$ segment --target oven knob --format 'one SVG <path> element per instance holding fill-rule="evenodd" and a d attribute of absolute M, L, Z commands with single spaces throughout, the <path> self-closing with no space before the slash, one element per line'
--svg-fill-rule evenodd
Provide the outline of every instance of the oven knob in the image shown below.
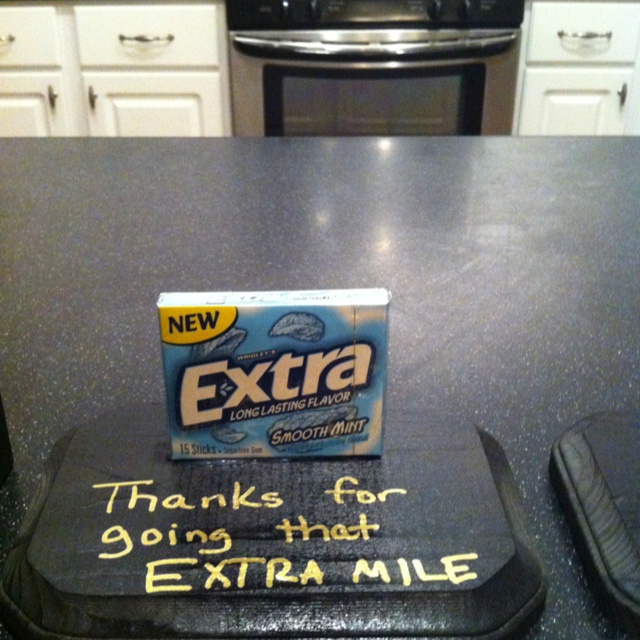
<path fill-rule="evenodd" d="M 282 0 L 281 4 L 282 16 L 284 21 L 287 22 L 289 21 L 290 13 L 290 0 Z"/>
<path fill-rule="evenodd" d="M 309 13 L 311 18 L 314 22 L 320 20 L 322 13 L 322 9 L 320 0 L 309 0 Z"/>
<path fill-rule="evenodd" d="M 468 20 L 472 19 L 476 13 L 477 7 L 475 0 L 462 0 L 458 6 L 458 11 L 459 17 L 463 19 Z"/>
<path fill-rule="evenodd" d="M 429 0 L 427 7 L 427 14 L 431 20 L 437 20 L 441 18 L 443 10 L 443 5 L 442 0 Z"/>

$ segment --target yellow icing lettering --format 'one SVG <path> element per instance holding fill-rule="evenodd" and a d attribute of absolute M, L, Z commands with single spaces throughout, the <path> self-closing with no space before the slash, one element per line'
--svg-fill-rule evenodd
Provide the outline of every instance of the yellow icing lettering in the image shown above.
<path fill-rule="evenodd" d="M 267 588 L 272 588 L 275 580 L 282 582 L 298 582 L 299 578 L 289 575 L 292 565 L 288 559 L 284 558 L 272 558 L 267 564 L 267 571 L 266 584 Z M 276 573 L 276 565 L 282 565 L 280 569 Z"/>
<path fill-rule="evenodd" d="M 377 494 L 377 497 L 380 502 L 385 502 L 387 495 L 391 494 L 395 494 L 406 495 L 407 491 L 401 488 L 392 488 L 384 490 Z"/>
<path fill-rule="evenodd" d="M 205 563 L 205 567 L 211 574 L 205 583 L 205 588 L 210 589 L 214 583 L 219 580 L 222 584 L 223 588 L 228 589 L 231 585 L 231 581 L 221 572 L 226 565 L 227 561 L 224 560 L 217 565 L 213 565 L 210 563 Z"/>
<path fill-rule="evenodd" d="M 229 500 L 224 494 L 218 493 L 208 496 L 204 496 L 192 503 L 187 497 L 181 494 L 173 494 L 163 498 L 159 505 L 168 510 L 181 510 L 208 509 L 213 506 L 226 509 L 230 501 L 232 509 L 237 510 L 243 508 L 267 508 L 274 509 L 282 506 L 283 500 L 276 491 L 269 491 L 262 494 L 259 502 L 249 499 L 257 488 L 253 486 L 243 490 L 240 482 L 235 481 L 233 493 Z M 146 501 L 149 512 L 154 512 L 158 505 L 159 499 L 156 495 L 142 492 L 141 487 L 155 484 L 153 480 L 135 480 L 137 481 L 101 483 L 92 485 L 93 489 L 102 489 L 106 488 L 112 490 L 106 506 L 106 513 L 112 514 L 117 500 L 128 500 L 128 507 L 131 511 Z M 123 495 L 124 488 L 129 490 Z"/>
<path fill-rule="evenodd" d="M 261 583 L 268 589 L 287 584 L 306 586 L 311 582 L 322 586 L 325 575 L 315 559 L 303 559 L 297 554 L 297 562 L 284 557 L 267 558 L 261 557 L 219 557 L 217 563 L 204 561 L 210 558 L 169 558 L 146 563 L 145 589 L 147 593 L 191 591 L 193 587 L 187 578 L 193 579 L 194 571 L 186 569 L 196 566 L 205 589 L 244 589 L 250 576 L 250 585 Z M 343 476 L 337 479 L 331 489 L 323 491 L 335 505 L 346 505 L 347 516 L 339 522 L 320 522 L 315 518 L 298 515 L 295 520 L 285 518 L 273 525 L 287 544 L 311 540 L 333 544 L 337 542 L 347 543 L 359 540 L 368 541 L 382 526 L 370 521 L 365 513 L 349 512 L 349 505 L 358 507 L 354 511 L 366 510 L 365 506 L 389 501 L 390 496 L 408 494 L 404 488 L 390 488 L 373 491 L 360 485 L 357 477 Z M 112 514 L 117 503 L 131 510 L 138 509 L 152 513 L 158 508 L 180 512 L 216 507 L 222 509 L 273 509 L 281 507 L 284 502 L 277 491 L 268 491 L 260 495 L 255 486 L 247 486 L 236 480 L 226 494 L 218 493 L 191 500 L 179 493 L 164 497 L 145 492 L 145 487 L 155 484 L 153 480 L 136 480 L 129 482 L 114 482 L 91 485 L 95 489 L 109 489 L 106 514 Z M 456 585 L 479 578 L 469 565 L 479 557 L 477 553 L 452 554 L 440 557 L 440 571 L 430 572 L 419 558 L 380 558 L 379 550 L 372 544 L 370 558 L 356 556 L 351 575 L 352 584 L 375 581 L 411 587 L 412 582 L 449 582 Z M 115 560 L 131 554 L 137 544 L 147 548 L 158 545 L 174 546 L 195 542 L 202 557 L 228 553 L 235 542 L 225 528 L 184 530 L 177 521 L 162 528 L 149 528 L 130 532 L 119 524 L 105 530 L 101 537 L 104 547 L 99 559 Z M 437 556 L 430 556 L 430 562 L 435 563 Z M 263 569 L 251 565 L 266 565 Z M 234 516 L 229 510 L 228 519 Z"/>
<path fill-rule="evenodd" d="M 416 574 L 419 579 L 424 582 L 435 581 L 445 581 L 448 579 L 446 574 L 428 574 L 425 572 L 421 561 L 415 558 L 412 562 L 413 567 Z"/>
<path fill-rule="evenodd" d="M 205 584 L 205 589 L 210 589 L 217 580 L 222 583 L 223 588 L 228 589 L 231 585 L 231 581 L 221 572 L 225 567 L 231 565 L 240 565 L 236 583 L 237 588 L 242 589 L 245 585 L 246 576 L 249 563 L 262 564 L 266 563 L 266 558 L 233 558 L 222 560 L 217 566 L 210 563 L 205 563 L 205 568 L 211 573 Z"/>
<path fill-rule="evenodd" d="M 412 566 L 416 577 L 422 582 L 447 581 L 457 585 L 464 581 L 477 579 L 477 574 L 469 571 L 469 566 L 456 564 L 461 561 L 475 560 L 479 557 L 476 553 L 447 556 L 441 558 L 440 562 L 445 565 L 445 574 L 430 574 L 426 572 L 421 561 L 417 559 L 412 560 L 411 565 L 403 558 L 398 558 L 397 562 L 403 586 L 410 586 L 412 582 L 412 574 L 410 566 Z M 368 560 L 360 558 L 357 562 L 352 577 L 353 583 L 359 583 L 362 576 L 381 580 L 386 583 L 391 582 L 391 576 L 386 564 L 380 560 L 375 561 L 371 564 Z"/>
<path fill-rule="evenodd" d="M 331 529 L 330 533 L 332 539 L 337 540 L 355 540 L 359 538 L 359 533 L 350 534 L 348 529 L 345 525 L 341 524 L 335 524 Z"/>
<path fill-rule="evenodd" d="M 308 560 L 305 570 L 300 576 L 300 581 L 302 585 L 306 585 L 310 580 L 314 580 L 318 586 L 322 584 L 324 575 L 317 563 L 313 560 Z"/>
<path fill-rule="evenodd" d="M 111 496 L 107 504 L 106 513 L 112 513 L 115 500 L 118 494 L 119 487 L 133 487 L 139 485 L 149 485 L 153 484 L 153 480 L 143 480 L 139 481 L 119 482 L 95 484 L 91 487 L 96 489 L 105 488 L 113 488 Z"/>
<path fill-rule="evenodd" d="M 101 540 L 105 544 L 111 544 L 121 542 L 124 544 L 124 548 L 118 552 L 112 553 L 105 552 L 98 555 L 100 559 L 115 559 L 127 555 L 133 548 L 133 543 L 127 531 L 123 527 L 116 525 L 106 530 L 103 534 Z"/>
<path fill-rule="evenodd" d="M 279 496 L 278 492 L 267 492 L 261 496 L 264 502 L 263 506 L 266 508 L 277 508 L 283 505 L 283 500 Z"/>
<path fill-rule="evenodd" d="M 277 584 L 286 583 L 306 585 L 313 581 L 317 585 L 323 585 L 324 573 L 314 559 L 307 560 L 303 571 L 295 570 L 290 559 L 283 557 L 268 558 L 258 557 L 235 557 L 223 559 L 216 564 L 207 562 L 197 567 L 207 570 L 208 576 L 204 582 L 204 588 L 209 590 L 217 586 L 223 589 L 241 589 L 245 588 L 250 565 L 267 565 L 262 574 L 256 573 L 254 578 L 261 576 L 267 589 L 271 589 Z M 477 578 L 477 573 L 470 571 L 468 564 L 460 564 L 479 558 L 476 553 L 445 556 L 440 559 L 445 568 L 445 573 L 427 573 L 420 559 L 408 561 L 404 558 L 396 558 L 398 570 L 391 572 L 390 560 L 373 560 L 361 557 L 357 560 L 351 576 L 353 584 L 359 584 L 365 580 L 380 581 L 384 583 L 398 582 L 409 588 L 414 577 L 423 582 L 448 581 L 455 585 Z M 175 558 L 155 561 L 147 563 L 146 588 L 147 593 L 162 592 L 189 591 L 194 587 L 187 584 L 179 584 L 183 579 L 183 575 L 177 572 L 161 573 L 159 567 L 184 564 L 191 566 L 200 564 L 195 558 Z M 110 544 L 120 542 L 125 547 L 115 552 L 100 554 L 101 558 L 117 558 L 129 554 L 133 547 L 130 537 L 122 527 L 113 527 L 103 535 L 103 542 Z M 143 535 L 147 544 L 155 544 L 159 533 L 156 529 L 149 529 Z M 216 530 L 216 536 L 220 532 L 220 539 L 224 530 Z M 237 571 L 230 570 L 235 566 Z"/>
<path fill-rule="evenodd" d="M 203 497 L 201 500 L 201 505 L 203 509 L 209 508 L 210 504 L 215 501 L 217 502 L 219 507 L 226 507 L 227 504 L 224 495 L 220 494 L 216 494 L 208 497 Z"/>
<path fill-rule="evenodd" d="M 187 504 L 186 499 L 183 495 L 179 494 L 175 494 L 167 497 L 162 502 L 162 506 L 167 509 L 183 509 L 190 510 L 195 509 L 195 506 Z"/>
<path fill-rule="evenodd" d="M 157 497 L 151 494 L 139 493 L 137 484 L 134 484 L 131 488 L 131 495 L 128 506 L 129 510 L 133 510 L 140 499 L 145 499 L 149 501 L 149 512 L 154 512 L 158 501 Z"/>
<path fill-rule="evenodd" d="M 348 488 L 342 488 L 345 483 L 356 486 L 359 484 L 356 478 L 349 476 L 343 476 L 336 481 L 333 489 L 326 490 L 324 494 L 332 495 L 336 504 L 345 504 L 344 496 L 351 496 L 355 495 L 357 501 L 362 504 L 371 504 L 377 501 L 385 502 L 388 495 L 393 493 L 404 495 L 407 493 L 405 489 L 398 488 L 386 489 L 378 493 L 377 495 L 367 490 Z"/>
<path fill-rule="evenodd" d="M 265 558 L 239 558 L 230 560 L 230 564 L 236 561 L 240 564 L 240 568 L 238 574 L 237 584 L 238 588 L 243 588 L 245 585 L 245 581 L 247 570 L 249 563 L 265 564 L 266 560 Z"/>
<path fill-rule="evenodd" d="M 342 496 L 347 495 L 353 495 L 357 492 L 353 489 L 342 489 L 342 485 L 346 482 L 356 485 L 358 484 L 357 479 L 349 476 L 345 476 L 338 479 L 335 484 L 333 490 L 326 490 L 325 493 L 329 495 L 333 495 L 334 499 L 337 504 L 344 504 L 344 499 L 343 501 Z"/>
<path fill-rule="evenodd" d="M 178 558 L 176 559 L 167 559 L 155 561 L 147 563 L 147 571 L 145 585 L 147 593 L 189 591 L 193 588 L 189 585 L 177 585 L 173 584 L 156 586 L 156 582 L 161 581 L 172 581 L 177 582 L 183 579 L 181 573 L 156 574 L 156 567 L 181 564 L 192 565 L 197 564 L 197 560 L 188 558 Z"/>
<path fill-rule="evenodd" d="M 472 580 L 477 579 L 477 574 L 469 571 L 469 567 L 466 565 L 459 565 L 457 567 L 454 563 L 461 561 L 477 560 L 479 556 L 475 553 L 471 553 L 465 554 L 452 555 L 441 558 L 441 561 L 445 568 L 445 571 L 448 578 L 453 584 L 458 584 L 468 580 Z"/>
<path fill-rule="evenodd" d="M 207 572 L 208 576 L 204 583 L 204 588 L 209 590 L 217 586 L 223 589 L 237 588 L 242 590 L 246 585 L 247 575 L 251 565 L 266 565 L 266 570 L 262 574 L 266 588 L 271 589 L 278 583 L 285 583 L 300 584 L 304 587 L 313 580 L 318 586 L 323 584 L 324 574 L 315 560 L 308 560 L 302 572 L 293 569 L 293 564 L 289 558 L 279 557 L 269 559 L 261 557 L 235 557 L 224 559 L 217 564 L 207 563 L 197 569 L 203 569 Z M 146 593 L 190 591 L 194 588 L 190 584 L 179 584 L 183 579 L 182 573 L 176 572 L 161 573 L 159 567 L 183 565 L 193 566 L 198 564 L 198 560 L 193 558 L 170 558 L 147 563 L 147 569 L 145 585 Z M 233 566 L 237 567 L 237 573 L 230 570 Z"/>
<path fill-rule="evenodd" d="M 412 580 L 407 561 L 403 558 L 399 558 L 397 561 L 400 568 L 402 579 L 403 585 L 407 586 L 411 585 Z"/>
<path fill-rule="evenodd" d="M 284 532 L 285 536 L 285 541 L 289 543 L 293 542 L 294 537 L 294 533 L 299 533 L 302 540 L 307 541 L 311 538 L 311 534 L 319 531 L 324 541 L 337 540 L 356 540 L 360 538 L 364 540 L 370 540 L 369 532 L 379 530 L 380 526 L 377 524 L 369 524 L 367 520 L 366 514 L 360 514 L 359 519 L 359 524 L 349 526 L 341 524 L 334 525 L 331 529 L 323 524 L 309 525 L 306 519 L 302 516 L 298 516 L 299 525 L 294 525 L 287 519 L 283 519 L 282 524 L 276 525 L 276 529 Z"/>
<path fill-rule="evenodd" d="M 154 545 L 158 543 L 162 540 L 163 536 L 161 532 L 158 529 L 152 528 L 143 532 L 141 536 L 141 544 L 145 546 L 150 546 Z"/>
<path fill-rule="evenodd" d="M 232 541 L 230 536 L 223 527 L 214 531 L 208 536 L 208 540 L 214 542 L 222 541 L 222 547 L 215 549 L 202 549 L 198 552 L 203 555 L 224 553 L 230 549 L 232 545 Z"/>
<path fill-rule="evenodd" d="M 300 582 L 304 587 L 310 580 L 314 580 L 316 584 L 321 585 L 323 581 L 324 575 L 317 563 L 313 560 L 309 560 L 306 565 L 305 570 L 298 576 L 290 575 L 292 567 L 291 561 L 286 558 L 272 558 L 267 565 L 267 569 L 266 584 L 267 588 L 272 588 L 275 581 L 284 582 L 290 582 L 295 583 Z M 277 565 L 281 565 L 280 569 L 276 570 Z"/>
<path fill-rule="evenodd" d="M 360 514 L 359 519 L 359 525 L 352 527 L 347 528 L 351 531 L 355 529 L 356 530 L 360 530 L 363 540 L 369 540 L 369 530 L 376 531 L 380 529 L 380 526 L 376 524 L 369 525 L 365 514 Z"/>
<path fill-rule="evenodd" d="M 258 508 L 262 507 L 262 503 L 252 502 L 248 501 L 247 498 L 250 495 L 255 491 L 255 487 L 251 486 L 248 490 L 241 494 L 241 487 L 240 483 L 236 481 L 234 485 L 233 501 L 232 508 L 237 511 L 241 506 L 253 508 Z"/>
<path fill-rule="evenodd" d="M 384 562 L 379 560 L 374 561 L 372 567 L 369 566 L 369 562 L 364 559 L 359 559 L 356 564 L 352 579 L 355 584 L 360 583 L 360 576 L 363 574 L 370 578 L 382 579 L 386 583 L 390 583 L 390 577 Z"/>
<path fill-rule="evenodd" d="M 281 530 L 285 532 L 285 540 L 289 543 L 293 542 L 293 532 L 299 531 L 302 535 L 302 540 L 309 540 L 311 532 L 316 531 L 320 531 L 324 540 L 327 541 L 330 539 L 330 534 L 328 528 L 323 525 L 316 525 L 309 527 L 306 520 L 303 516 L 298 516 L 299 525 L 292 525 L 288 519 L 283 519 L 282 525 L 276 525 L 276 530 Z"/>
<path fill-rule="evenodd" d="M 184 541 L 188 543 L 195 543 L 205 544 L 209 542 L 218 543 L 214 549 L 202 549 L 198 552 L 203 555 L 224 553 L 232 547 L 232 539 L 224 528 L 214 530 L 208 534 L 204 531 L 197 529 L 189 530 L 184 533 Z M 134 546 L 133 538 L 124 527 L 117 525 L 106 530 L 102 535 L 101 541 L 105 544 L 114 544 L 121 543 L 123 547 L 114 552 L 104 552 L 98 555 L 102 559 L 113 559 L 121 557 L 130 553 Z M 139 540 L 142 546 L 154 546 L 165 540 L 164 534 L 158 528 L 150 528 L 141 532 Z M 166 536 L 169 547 L 178 545 L 177 524 L 173 523 Z"/>
<path fill-rule="evenodd" d="M 186 532 L 185 537 L 186 541 L 190 543 L 194 541 L 197 537 L 201 543 L 206 543 L 208 540 L 208 535 L 204 531 L 196 529 L 197 530 L 191 530 Z"/>
<path fill-rule="evenodd" d="M 364 490 L 359 490 L 356 495 L 359 503 L 366 504 L 370 504 L 376 502 L 376 495 L 368 491 Z"/>

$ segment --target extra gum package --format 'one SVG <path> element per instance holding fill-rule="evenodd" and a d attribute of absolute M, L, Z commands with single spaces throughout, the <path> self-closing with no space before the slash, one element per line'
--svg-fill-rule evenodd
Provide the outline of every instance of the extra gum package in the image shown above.
<path fill-rule="evenodd" d="M 162 293 L 158 302 L 172 459 L 262 457 L 376 456 L 382 454 L 382 428 L 387 355 L 387 322 L 390 293 L 382 288 L 345 290 L 225 293 Z"/>

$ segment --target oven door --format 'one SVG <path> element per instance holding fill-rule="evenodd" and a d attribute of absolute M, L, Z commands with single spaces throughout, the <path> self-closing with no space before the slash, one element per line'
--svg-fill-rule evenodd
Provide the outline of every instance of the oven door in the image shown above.
<path fill-rule="evenodd" d="M 230 53 L 234 133 L 239 136 L 364 135 L 448 135 L 511 134 L 518 60 L 519 29 L 485 31 L 426 31 L 232 32 Z"/>

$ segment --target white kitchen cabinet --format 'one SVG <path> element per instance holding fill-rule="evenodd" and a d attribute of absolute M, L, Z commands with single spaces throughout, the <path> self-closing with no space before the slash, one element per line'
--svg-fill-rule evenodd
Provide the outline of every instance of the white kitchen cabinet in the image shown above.
<path fill-rule="evenodd" d="M 614 69 L 576 69 L 567 74 L 567 69 L 531 69 L 526 72 L 526 98 L 523 102 L 520 130 L 521 134 L 556 135 L 620 135 L 624 133 L 626 111 L 621 97 L 631 84 L 634 69 Z"/>
<path fill-rule="evenodd" d="M 66 99 L 62 86 L 62 66 L 56 24 L 56 15 L 53 7 L 6 7 L 0 7 L 0 136 L 39 136 L 64 135 L 69 132 L 66 108 Z"/>
<path fill-rule="evenodd" d="M 67 134 L 68 130 L 63 112 L 64 107 L 60 98 L 61 84 L 59 73 L 36 72 L 28 73 L 13 72 L 9 73 L 0 73 L 0 137 L 41 137 Z"/>
<path fill-rule="evenodd" d="M 220 68 L 220 43 L 218 6 L 212 5 L 146 6 L 98 5 L 82 5 L 75 8 L 81 70 L 89 116 L 90 135 L 105 136 L 219 136 L 229 133 L 224 101 L 224 74 Z"/>
<path fill-rule="evenodd" d="M 634 66 L 640 38 L 640 6 L 632 3 L 551 2 L 532 2 L 521 95 L 518 133 L 522 135 L 618 135 L 629 132 L 630 113 L 635 108 L 633 102 Z"/>
<path fill-rule="evenodd" d="M 183 136 L 187 137 L 223 135 L 225 131 L 221 114 L 220 95 L 216 88 L 216 78 L 209 73 L 161 72 L 152 76 L 134 72 L 84 72 L 83 76 L 89 105 L 89 123 L 91 136 L 148 136 L 153 137 L 172 136 Z"/>
<path fill-rule="evenodd" d="M 227 72 L 224 6 L 221 0 L 187 4 L 177 0 L 170 4 L 133 4 L 126 2 L 107 5 L 90 3 L 56 4 L 9 2 L 10 6 L 0 8 L 0 136 L 39 135 L 152 136 L 210 136 L 231 135 Z"/>

